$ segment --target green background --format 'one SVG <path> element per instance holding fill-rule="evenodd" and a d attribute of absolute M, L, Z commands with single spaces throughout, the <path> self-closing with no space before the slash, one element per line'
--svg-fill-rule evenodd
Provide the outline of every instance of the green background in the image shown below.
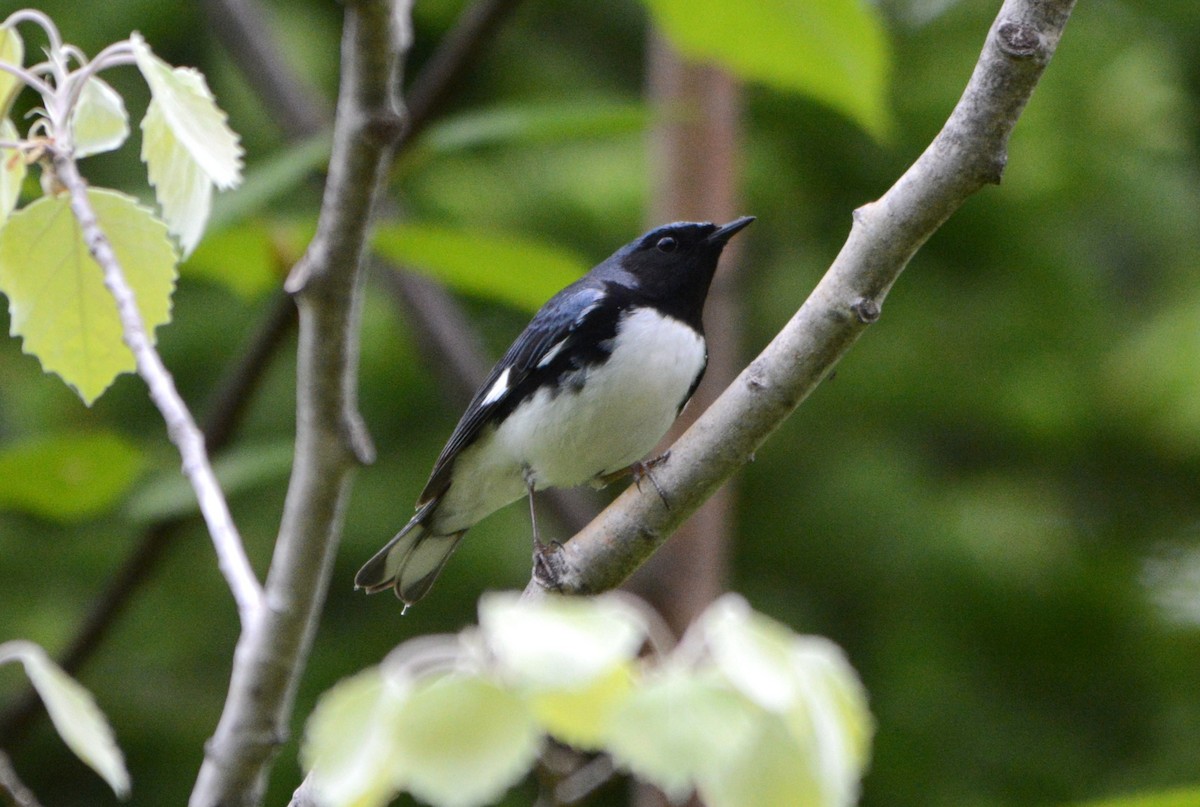
<path fill-rule="evenodd" d="M 739 477 L 731 588 L 798 631 L 825 635 L 842 645 L 867 685 L 879 727 L 863 805 L 1053 805 L 1200 785 L 1200 180 L 1198 124 L 1200 5 L 1096 0 L 1081 5 L 1013 137 L 1004 182 L 973 197 L 921 250 L 886 302 L 881 319 Z M 644 229 L 650 178 L 642 104 L 647 13 L 637 2 L 521 4 L 452 99 L 443 122 L 396 166 L 392 195 L 410 218 L 431 227 L 537 242 L 552 251 L 528 278 L 504 262 L 454 282 L 495 357 L 572 264 L 584 269 Z M 854 208 L 880 195 L 936 134 L 964 87 L 999 2 L 899 0 L 879 4 L 891 51 L 891 137 L 878 142 L 848 118 L 802 94 L 754 82 L 745 86 L 742 209 L 760 219 L 742 238 L 743 342 L 747 361 L 798 307 L 843 243 Z M 154 515 L 187 509 L 172 478 L 179 464 L 139 380 L 125 376 L 90 410 L 10 339 L 0 341 L 0 451 L 52 436 L 115 433 L 131 448 L 102 463 L 80 460 L 47 468 L 0 465 L 0 640 L 22 637 L 59 650 Z M 524 586 L 530 568 L 525 508 L 513 506 L 477 526 L 429 599 L 401 619 L 395 600 L 354 594 L 352 573 L 403 521 L 457 415 L 387 293 L 373 284 L 365 309 L 360 403 L 380 458 L 357 475 L 330 597 L 299 696 L 295 735 L 321 691 L 413 635 L 457 629 L 471 621 L 480 591 Z M 183 529 L 80 675 L 111 719 L 130 766 L 138 806 L 184 802 L 224 697 L 238 619 L 202 527 Z M 279 267 L 298 255 L 320 199 L 317 183 L 302 183 L 217 232 L 185 271 L 159 344 L 185 398 L 200 413 L 267 306 Z M 84 15 L 73 1 L 40 4 L 88 54 L 137 29 L 168 62 L 200 66 L 247 146 L 250 170 L 287 147 L 193 4 L 115 0 Z M 294 347 L 289 341 L 271 366 L 234 444 L 232 507 L 257 570 L 264 572 L 281 510 L 294 417 Z M 0 739 L 21 775 L 47 805 L 110 804 L 114 797 L 40 722 L 17 742 Z M 340 14 L 335 3 L 277 3 L 271 26 L 317 93 L 334 91 Z M 83 163 L 90 180 L 147 195 L 133 145 Z M 458 3 L 418 2 L 414 68 L 452 23 Z M 282 803 L 299 780 L 295 737 L 281 748 L 270 803 Z M 130 68 L 110 76 L 138 118 L 147 97 Z M 0 706 L 24 687 L 18 667 L 0 670 Z M 595 803 L 622 803 L 623 786 L 616 782 Z M 506 803 L 531 803 L 528 784 Z"/>

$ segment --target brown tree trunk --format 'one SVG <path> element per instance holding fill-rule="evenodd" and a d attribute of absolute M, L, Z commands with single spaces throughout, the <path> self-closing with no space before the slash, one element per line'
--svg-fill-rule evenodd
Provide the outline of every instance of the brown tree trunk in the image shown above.
<path fill-rule="evenodd" d="M 652 32 L 648 46 L 648 95 L 657 123 L 651 134 L 650 161 L 653 173 L 650 219 L 653 226 L 676 220 L 727 222 L 739 214 L 737 198 L 740 87 L 729 74 L 715 67 L 686 62 L 663 38 Z M 631 579 L 628 586 L 659 610 L 678 637 L 703 608 L 724 590 L 733 525 L 734 488 L 727 484 L 691 517 Z M 693 399 L 663 445 L 669 445 L 740 371 L 739 308 L 735 292 L 734 273 L 740 251 L 735 240 L 726 251 L 708 299 L 704 318 L 709 354 L 708 372 Z M 639 807 L 665 807 L 670 803 L 654 788 L 639 786 L 632 802 Z"/>

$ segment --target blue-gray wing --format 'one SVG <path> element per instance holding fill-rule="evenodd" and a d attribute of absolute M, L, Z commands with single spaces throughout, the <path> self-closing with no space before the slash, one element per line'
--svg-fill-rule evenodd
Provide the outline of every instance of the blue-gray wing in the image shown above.
<path fill-rule="evenodd" d="M 585 278 L 560 292 L 541 309 L 490 372 L 475 394 L 437 460 L 430 477 L 417 503 L 418 508 L 444 494 L 449 485 L 454 461 L 463 450 L 474 442 L 486 425 L 502 414 L 507 414 L 536 388 L 540 371 L 548 371 L 581 333 L 590 330 L 587 326 L 594 319 L 605 293 L 601 285 L 591 283 Z"/>

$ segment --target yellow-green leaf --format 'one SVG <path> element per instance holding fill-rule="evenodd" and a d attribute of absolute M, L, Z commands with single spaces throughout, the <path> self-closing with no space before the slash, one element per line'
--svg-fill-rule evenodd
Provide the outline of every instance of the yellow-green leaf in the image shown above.
<path fill-rule="evenodd" d="M 811 749 L 789 733 L 777 715 L 764 713 L 751 741 L 735 748 L 698 773 L 698 790 L 702 800 L 709 807 L 777 807 L 782 804 L 794 807 L 849 807 L 854 801 L 833 800 L 822 788 L 814 771 L 815 763 Z"/>
<path fill-rule="evenodd" d="M 143 454 L 136 446 L 117 434 L 100 432 L 43 436 L 3 447 L 0 451 L 0 506 L 25 511 L 41 517 L 66 522 L 78 521 L 95 516 L 109 509 L 129 490 L 145 466 Z"/>
<path fill-rule="evenodd" d="M 600 750 L 608 733 L 613 716 L 634 690 L 633 664 L 625 663 L 612 668 L 608 673 L 577 689 L 557 689 L 534 692 L 527 697 L 540 724 L 559 741 L 583 750 Z"/>
<path fill-rule="evenodd" d="M 326 807 L 380 807 L 390 801 L 396 790 L 392 768 L 397 730 L 395 715 L 405 693 L 383 678 L 378 668 L 372 668 L 338 683 L 322 697 L 307 724 L 302 752 L 305 767 L 312 772 L 313 784 Z"/>
<path fill-rule="evenodd" d="M 45 371 L 59 374 L 89 406 L 120 373 L 135 370 L 135 359 L 122 340 L 122 330 L 115 303 L 103 283 L 102 271 L 89 254 L 65 196 L 42 198 L 14 213 L 0 232 L 0 290 L 8 297 L 12 334 L 22 336 L 24 351 L 38 357 Z M 87 192 L 101 227 L 108 236 L 136 298 L 146 331 L 153 340 L 155 328 L 169 321 L 172 294 L 176 277 L 175 256 L 164 224 L 130 197 L 113 191 L 93 189 Z"/>
<path fill-rule="evenodd" d="M 584 260 L 558 247 L 509 234 L 492 234 L 471 230 L 429 225 L 407 223 L 377 227 L 372 244 L 382 255 L 408 268 L 422 272 L 461 292 L 507 303 L 529 311 L 535 311 L 559 290 L 580 277 L 589 267 Z"/>
<path fill-rule="evenodd" d="M 874 5 L 863 0 L 762 0 L 750 3 L 735 3 L 722 0 L 645 0 L 655 21 L 678 50 L 692 59 L 716 61 L 743 78 L 765 82 L 781 89 L 799 91 L 842 112 L 876 138 L 885 138 L 893 126 L 886 100 L 890 71 L 890 55 L 887 38 Z"/>
<path fill-rule="evenodd" d="M 15 661 L 22 663 L 31 682 L 45 705 L 57 732 L 68 747 L 84 762 L 102 777 L 119 797 L 126 798 L 130 791 L 130 779 L 112 731 L 90 693 L 53 662 L 39 646 L 27 641 L 10 641 L 0 646 L 0 663 Z"/>
<path fill-rule="evenodd" d="M 675 800 L 683 799 L 694 788 L 700 773 L 722 764 L 725 758 L 735 753 L 754 736 L 759 722 L 767 715 L 710 670 L 696 670 L 672 663 L 665 666 L 652 678 L 648 677 L 623 703 L 612 717 L 605 745 L 614 759 L 640 777 L 654 784 Z"/>
<path fill-rule="evenodd" d="M 8 26 L 0 26 L 0 62 L 19 67 L 23 66 L 23 59 L 24 53 L 23 42 L 15 28 Z M 22 87 L 20 80 L 15 76 L 5 71 L 0 71 L 0 116 L 7 116 L 13 100 Z"/>
<path fill-rule="evenodd" d="M 537 756 L 541 734 L 528 706 L 515 695 L 483 679 L 463 674 L 444 676 L 413 691 L 397 713 L 395 725 L 397 749 L 397 783 L 423 801 L 443 807 L 475 807 L 493 803 L 527 771 Z"/>
<path fill-rule="evenodd" d="M 71 126 L 75 157 L 81 158 L 119 148 L 129 136 L 128 116 L 121 96 L 108 84 L 96 77 L 91 77 L 85 82 L 71 117 Z"/>
<path fill-rule="evenodd" d="M 642 615 L 620 596 L 604 595 L 593 598 L 548 597 L 533 601 L 524 600 L 515 591 L 484 594 L 479 604 L 479 621 L 484 637 L 508 679 L 520 687 L 571 689 L 584 687 L 634 658 L 645 639 L 646 631 Z"/>
<path fill-rule="evenodd" d="M 26 165 L 24 157 L 18 150 L 0 148 L 0 226 L 2 226 L 15 207 L 26 175 Z M 14 124 L 9 119 L 5 118 L 0 121 L 0 140 L 17 141 L 20 136 Z M 0 72 L 0 76 L 7 74 Z"/>

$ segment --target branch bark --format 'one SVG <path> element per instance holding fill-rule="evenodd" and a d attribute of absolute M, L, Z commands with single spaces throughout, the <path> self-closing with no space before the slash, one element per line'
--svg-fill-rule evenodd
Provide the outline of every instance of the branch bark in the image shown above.
<path fill-rule="evenodd" d="M 855 210 L 850 236 L 823 279 L 787 325 L 721 396 L 672 447 L 669 461 L 655 470 L 655 480 L 671 504 L 668 509 L 652 486 L 633 486 L 562 548 L 561 589 L 568 593 L 598 593 L 620 584 L 737 470 L 752 459 L 756 450 L 826 376 L 880 312 L 886 295 L 916 251 L 967 198 L 987 184 L 999 182 L 1006 162 L 1008 137 L 1054 52 L 1075 0 L 1006 0 L 991 28 L 968 86 L 941 132 L 921 156 L 880 199 Z M 535 597 L 544 591 L 532 580 L 526 594 Z"/>
<path fill-rule="evenodd" d="M 190 799 L 192 807 L 256 805 L 262 802 L 267 774 L 279 743 L 286 737 L 295 694 L 324 600 L 353 469 L 373 453 L 357 411 L 358 323 L 368 222 L 380 194 L 402 122 L 398 98 L 401 65 L 410 39 L 409 4 L 403 0 L 355 0 L 346 4 L 342 46 L 342 74 L 330 167 L 317 232 L 303 260 L 294 268 L 285 288 L 295 295 L 299 311 L 296 456 L 280 530 L 266 586 L 267 609 L 262 620 L 239 638 L 227 701 Z"/>

